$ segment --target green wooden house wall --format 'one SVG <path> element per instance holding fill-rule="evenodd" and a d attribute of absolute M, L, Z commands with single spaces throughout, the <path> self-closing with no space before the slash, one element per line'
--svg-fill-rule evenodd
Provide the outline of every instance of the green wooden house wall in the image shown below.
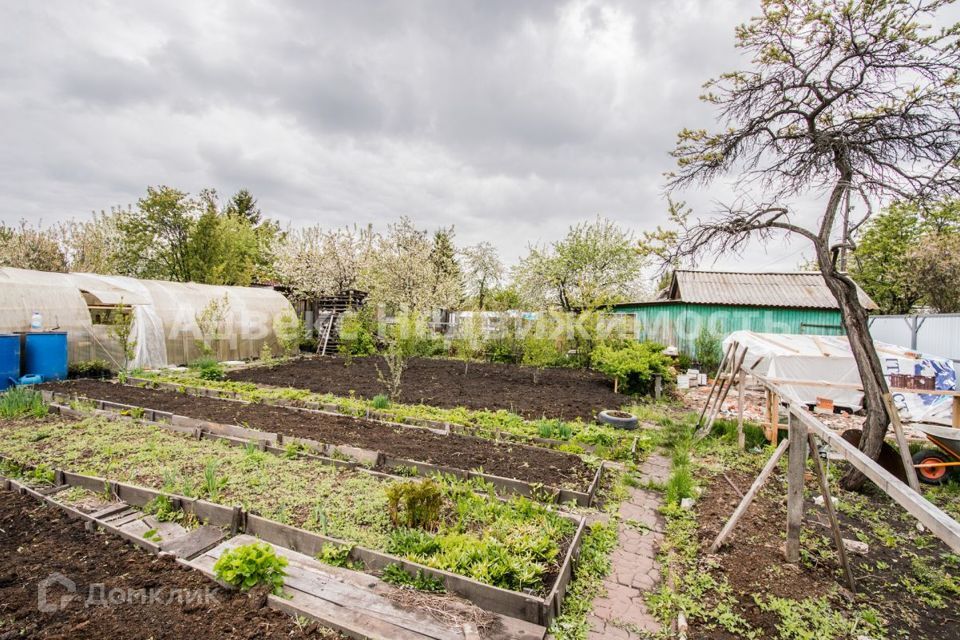
<path fill-rule="evenodd" d="M 826 335 L 845 335 L 839 310 L 808 308 L 760 307 L 711 304 L 693 304 L 680 301 L 659 302 L 617 305 L 612 311 L 621 314 L 634 314 L 637 340 L 652 340 L 665 345 L 673 345 L 683 352 L 696 358 L 694 342 L 704 326 L 723 337 L 736 330 L 751 330 L 757 332 Z"/>

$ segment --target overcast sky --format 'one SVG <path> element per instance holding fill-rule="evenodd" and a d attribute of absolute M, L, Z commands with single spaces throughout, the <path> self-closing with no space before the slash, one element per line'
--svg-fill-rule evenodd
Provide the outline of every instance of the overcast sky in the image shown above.
<path fill-rule="evenodd" d="M 455 224 L 458 244 L 492 241 L 510 263 L 531 243 L 556 240 L 575 222 L 603 214 L 641 232 L 666 221 L 662 174 L 673 166 L 669 153 L 679 128 L 712 126 L 714 112 L 697 100 L 703 81 L 744 64 L 733 44 L 734 27 L 757 12 L 760 0 L 661 0 L 545 2 L 520 0 L 336 2 L 167 2 L 9 1 L 0 4 L 0 216 L 8 224 L 23 218 L 48 223 L 135 201 L 149 184 L 167 184 L 193 193 L 208 185 L 227 195 L 244 186 L 252 191 L 265 213 L 293 226 L 385 223 L 407 214 L 424 228 Z M 723 258 L 717 265 L 753 269 L 795 268 L 804 245 L 776 242 L 766 248 L 751 247 L 745 259 Z M 721 187 L 684 196 L 700 212 L 725 195 Z"/>

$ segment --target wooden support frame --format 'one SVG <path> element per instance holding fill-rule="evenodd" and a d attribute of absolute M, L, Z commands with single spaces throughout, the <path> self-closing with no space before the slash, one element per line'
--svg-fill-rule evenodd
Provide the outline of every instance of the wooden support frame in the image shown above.
<path fill-rule="evenodd" d="M 890 422 L 892 428 L 894 432 L 905 474 L 909 485 L 914 491 L 919 492 L 920 490 L 919 480 L 916 473 L 913 468 L 913 462 L 903 428 L 898 410 L 890 393 L 883 393 L 883 399 Z"/>
<path fill-rule="evenodd" d="M 943 541 L 955 552 L 960 553 L 960 524 L 932 503 L 884 469 L 880 465 L 826 426 L 794 401 L 788 401 L 792 413 L 804 426 L 856 468 L 939 538 Z M 768 389 L 776 391 L 775 381 L 764 376 L 754 374 L 758 381 Z"/>
<path fill-rule="evenodd" d="M 745 393 L 746 383 L 746 373 L 741 369 L 739 376 L 738 401 L 737 439 L 738 447 L 741 451 L 745 449 L 744 418 Z"/>
<path fill-rule="evenodd" d="M 785 439 L 775 450 L 735 510 L 709 548 L 708 553 L 712 554 L 717 552 L 738 523 L 770 476 L 787 449 L 789 442 Z"/>
<path fill-rule="evenodd" d="M 838 520 L 830 493 L 828 479 L 820 459 L 816 443 L 815 436 L 808 432 L 807 437 L 809 446 L 812 453 L 811 457 L 820 488 L 821 495 L 823 498 L 839 560 L 844 571 L 850 591 L 856 593 L 856 582 L 846 552 Z"/>
<path fill-rule="evenodd" d="M 788 416 L 788 434 L 789 449 L 787 479 L 788 483 L 787 494 L 787 522 L 785 554 L 788 563 L 797 564 L 800 559 L 800 532 L 802 527 L 804 507 L 803 499 L 804 479 L 808 454 L 808 442 L 805 429 L 799 420 L 794 420 L 792 411 Z"/>
<path fill-rule="evenodd" d="M 708 414 L 707 422 L 698 429 L 695 435 L 695 439 L 700 439 L 709 433 L 731 389 L 736 382 L 737 377 L 747 353 L 746 349 L 739 353 L 739 343 L 731 343 L 730 361 L 731 365 L 728 374 L 722 376 L 718 376 L 717 382 L 719 386 L 718 392 L 712 407 Z"/>
<path fill-rule="evenodd" d="M 725 367 L 730 357 L 734 344 L 730 344 L 725 351 L 720 363 L 717 374 L 711 387 L 710 391 L 702 409 L 698 417 L 697 424 L 699 427 L 708 411 L 715 392 L 722 383 Z"/>

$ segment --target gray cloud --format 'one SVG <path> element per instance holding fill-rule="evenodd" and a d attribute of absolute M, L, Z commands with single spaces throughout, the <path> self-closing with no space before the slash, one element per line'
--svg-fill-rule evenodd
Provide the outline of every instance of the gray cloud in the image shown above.
<path fill-rule="evenodd" d="M 756 0 L 575 0 L 568 2 L 463 1 L 279 2 L 25 2 L 0 5 L 0 82 L 0 218 L 57 220 L 136 200 L 148 184 L 169 184 L 193 191 L 209 185 L 223 192 L 251 188 L 266 212 L 291 224 L 384 223 L 407 214 L 424 226 L 455 224 L 461 242 L 491 241 L 512 261 L 529 242 L 556 240 L 573 223 L 602 213 L 641 231 L 665 222 L 662 173 L 672 167 L 668 153 L 680 127 L 711 125 L 713 114 L 696 99 L 707 78 L 743 64 L 733 46 L 733 28 L 757 10 Z M 794 245 L 750 249 L 751 266 L 794 266 L 799 258 Z M 702 211 L 725 194 L 722 187 L 686 195 Z M 720 264 L 738 264 L 728 256 Z"/>

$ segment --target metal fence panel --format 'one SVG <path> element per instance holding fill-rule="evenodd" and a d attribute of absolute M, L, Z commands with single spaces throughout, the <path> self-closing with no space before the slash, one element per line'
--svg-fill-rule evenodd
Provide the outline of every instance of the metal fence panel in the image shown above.
<path fill-rule="evenodd" d="M 950 358 L 955 361 L 960 361 L 960 314 L 932 314 L 934 315 L 907 316 L 903 315 L 873 316 L 870 320 L 870 331 L 873 339 L 911 348 L 926 353 Z"/>

